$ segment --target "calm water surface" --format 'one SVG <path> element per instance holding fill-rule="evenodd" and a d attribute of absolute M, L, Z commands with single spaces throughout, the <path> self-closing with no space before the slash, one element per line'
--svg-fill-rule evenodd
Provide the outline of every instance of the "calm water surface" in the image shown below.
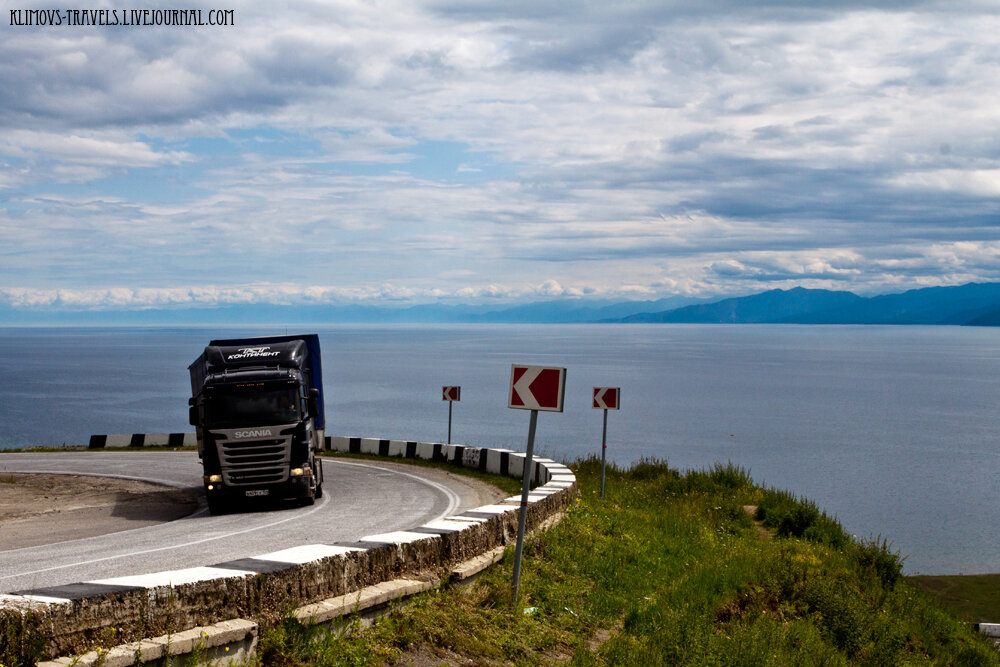
<path fill-rule="evenodd" d="M 447 435 L 447 405 L 440 400 L 441 385 L 462 385 L 462 401 L 454 405 L 453 442 L 524 449 L 529 413 L 505 408 L 511 363 L 567 366 L 566 412 L 540 414 L 535 446 L 542 455 L 569 460 L 600 451 L 601 411 L 589 409 L 592 386 L 621 386 L 623 410 L 609 414 L 609 458 L 625 466 L 644 457 L 659 457 L 684 470 L 729 461 L 748 467 L 756 480 L 811 497 L 859 537 L 881 534 L 906 556 L 905 570 L 910 573 L 1000 572 L 1000 523 L 992 510 L 1000 491 L 997 409 L 1000 404 L 1000 329 L 944 327 L 819 327 L 755 325 L 577 325 L 363 326 L 306 327 L 321 334 L 329 434 L 439 441 Z M 211 337 L 285 333 L 279 329 L 186 328 L 182 329 L 0 329 L 0 448 L 87 442 L 92 433 L 174 432 L 187 430 L 188 366 Z"/>

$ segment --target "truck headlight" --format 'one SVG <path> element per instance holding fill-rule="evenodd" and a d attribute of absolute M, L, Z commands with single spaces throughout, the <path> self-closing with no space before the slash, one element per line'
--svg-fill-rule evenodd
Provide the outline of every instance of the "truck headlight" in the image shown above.
<path fill-rule="evenodd" d="M 212 474 L 214 475 L 209 475 L 205 477 L 205 483 L 217 483 L 222 482 L 222 475 L 218 474 Z"/>
<path fill-rule="evenodd" d="M 290 476 L 294 477 L 306 475 L 311 475 L 311 468 L 308 466 L 304 466 L 291 469 Z"/>

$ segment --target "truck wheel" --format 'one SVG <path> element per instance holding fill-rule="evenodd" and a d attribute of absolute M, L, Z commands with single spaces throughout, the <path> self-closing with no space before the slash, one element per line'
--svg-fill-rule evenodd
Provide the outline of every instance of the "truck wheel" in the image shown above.
<path fill-rule="evenodd" d="M 323 492 L 322 488 L 323 484 L 323 474 L 322 463 L 318 458 L 314 458 L 313 463 L 313 468 L 316 472 L 316 476 L 315 481 L 316 485 L 314 491 L 314 498 L 317 499 L 322 498 Z"/>
<path fill-rule="evenodd" d="M 299 498 L 299 505 L 304 507 L 305 506 L 312 506 L 315 502 L 315 496 L 311 493 L 307 495 Z"/>

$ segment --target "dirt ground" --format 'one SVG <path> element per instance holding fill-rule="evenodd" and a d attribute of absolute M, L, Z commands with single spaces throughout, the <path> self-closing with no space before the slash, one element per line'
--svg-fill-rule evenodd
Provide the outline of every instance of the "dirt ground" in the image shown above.
<path fill-rule="evenodd" d="M 198 494 L 142 482 L 109 478 L 64 475 L 0 473 L 0 551 L 41 545 L 111 533 L 166 522 L 191 514 L 198 508 Z"/>

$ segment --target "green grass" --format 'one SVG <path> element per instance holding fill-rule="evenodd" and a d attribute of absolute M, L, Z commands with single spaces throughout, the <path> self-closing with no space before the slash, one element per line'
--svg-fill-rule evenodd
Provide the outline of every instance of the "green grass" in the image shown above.
<path fill-rule="evenodd" d="M 980 575 L 931 576 L 927 575 L 907 576 L 908 580 L 936 597 L 959 617 L 970 622 L 984 622 L 995 623 L 1000 622 L 1000 574 L 984 574 Z"/>
<path fill-rule="evenodd" d="M 811 502 L 781 491 L 756 487 L 746 470 L 729 464 L 681 475 L 660 461 L 644 461 L 626 470 L 609 468 L 606 500 L 599 499 L 600 462 L 592 458 L 573 465 L 582 493 L 559 525 L 526 541 L 519 602 L 515 605 L 511 592 L 512 549 L 471 588 L 441 591 L 420 596 L 366 629 L 356 623 L 342 631 L 299 627 L 291 620 L 261 633 L 258 662 L 264 665 L 372 665 L 390 663 L 411 654 L 454 663 L 535 665 L 562 662 L 584 665 L 1000 665 L 992 645 L 944 609 L 935 599 L 900 576 L 902 560 L 883 539 L 855 541 Z M 757 517 L 776 534 L 764 540 L 743 507 L 758 505 Z"/>

